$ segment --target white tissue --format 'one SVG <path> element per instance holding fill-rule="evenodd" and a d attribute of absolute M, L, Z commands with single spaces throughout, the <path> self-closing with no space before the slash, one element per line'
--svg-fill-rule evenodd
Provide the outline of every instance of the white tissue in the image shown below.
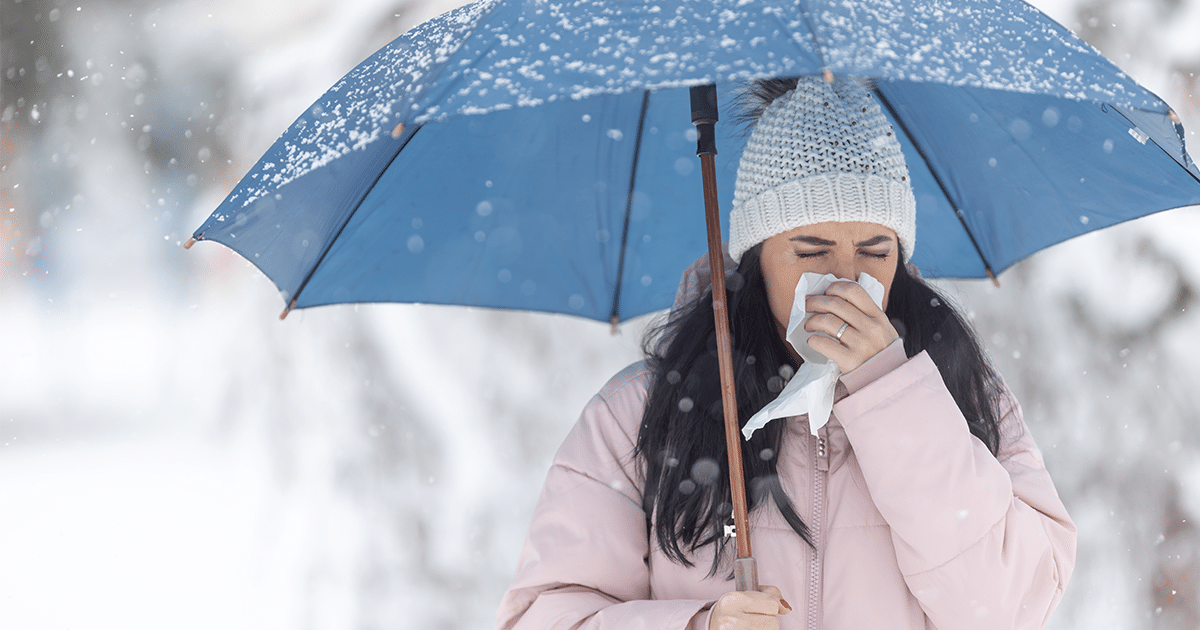
<path fill-rule="evenodd" d="M 742 431 L 746 440 L 773 419 L 808 414 L 810 430 L 814 435 L 827 423 L 832 409 L 836 384 L 842 373 L 837 364 L 812 348 L 806 341 L 814 334 L 829 336 L 825 333 L 810 333 L 804 330 L 804 324 L 810 316 L 806 311 L 806 296 L 823 294 L 831 283 L 838 281 L 848 281 L 829 274 L 804 273 L 798 282 L 787 329 L 787 340 L 804 361 L 776 399 L 766 405 L 747 422 Z M 876 305 L 882 307 L 884 288 L 880 282 L 866 273 L 861 273 L 857 283 L 864 288 Z"/>

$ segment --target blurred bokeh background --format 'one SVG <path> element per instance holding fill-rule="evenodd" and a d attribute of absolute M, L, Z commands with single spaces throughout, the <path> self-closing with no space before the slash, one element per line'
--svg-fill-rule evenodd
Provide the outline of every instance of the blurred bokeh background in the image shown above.
<path fill-rule="evenodd" d="M 0 0 L 0 608 L 1 628 L 451 629 L 491 627 L 551 456 L 584 404 L 612 373 L 636 359 L 646 319 L 625 324 L 615 336 L 603 325 L 563 317 L 410 305 L 338 306 L 295 312 L 281 323 L 275 288 L 248 263 L 215 243 L 180 246 L 281 131 L 341 75 L 399 33 L 458 4 L 452 0 L 88 0 Z M 940 283 L 972 317 L 994 359 L 1019 397 L 1061 494 L 1080 528 L 1079 563 L 1051 627 L 1200 629 L 1200 209 L 1171 211 L 1068 242 L 1024 261 L 1001 276 L 1002 289 L 980 282 Z M 1036 3 L 1174 106 L 1184 122 L 1193 156 L 1200 150 L 1200 3 L 1189 0 L 1042 0 Z"/>

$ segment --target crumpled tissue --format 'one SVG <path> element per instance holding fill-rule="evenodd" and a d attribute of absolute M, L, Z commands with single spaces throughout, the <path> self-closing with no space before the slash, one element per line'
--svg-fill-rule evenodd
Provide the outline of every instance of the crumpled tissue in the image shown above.
<path fill-rule="evenodd" d="M 805 331 L 804 326 L 811 314 L 806 311 L 806 296 L 824 294 L 832 282 L 845 280 L 829 274 L 804 273 L 798 282 L 787 329 L 787 340 L 804 361 L 776 399 L 766 405 L 747 422 L 742 431 L 746 440 L 773 419 L 808 414 L 810 429 L 813 435 L 828 422 L 834 399 L 836 384 L 842 373 L 836 363 L 813 349 L 806 341 L 815 334 L 833 337 L 822 332 L 812 333 Z M 880 281 L 863 272 L 856 282 L 864 288 L 876 305 L 882 307 L 884 288 Z"/>

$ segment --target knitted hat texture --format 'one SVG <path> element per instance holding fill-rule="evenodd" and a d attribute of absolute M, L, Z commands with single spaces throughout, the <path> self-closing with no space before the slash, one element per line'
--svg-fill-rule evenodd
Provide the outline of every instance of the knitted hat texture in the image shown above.
<path fill-rule="evenodd" d="M 737 174 L 730 224 L 729 254 L 737 262 L 745 251 L 768 238 L 801 226 L 832 221 L 854 221 L 876 223 L 894 230 L 908 260 L 916 243 L 915 200 L 901 148 L 878 103 L 854 80 L 838 79 L 830 85 L 820 77 L 800 77 L 796 88 L 773 101 L 757 121 L 742 155 Z"/>

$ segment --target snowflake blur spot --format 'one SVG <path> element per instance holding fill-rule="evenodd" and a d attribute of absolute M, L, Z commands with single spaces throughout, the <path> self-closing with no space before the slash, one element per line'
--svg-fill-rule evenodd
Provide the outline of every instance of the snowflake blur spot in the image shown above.
<path fill-rule="evenodd" d="M 691 479 L 700 485 L 709 485 L 716 481 L 720 473 L 720 467 L 716 460 L 709 458 L 700 458 L 692 467 L 690 473 Z"/>

